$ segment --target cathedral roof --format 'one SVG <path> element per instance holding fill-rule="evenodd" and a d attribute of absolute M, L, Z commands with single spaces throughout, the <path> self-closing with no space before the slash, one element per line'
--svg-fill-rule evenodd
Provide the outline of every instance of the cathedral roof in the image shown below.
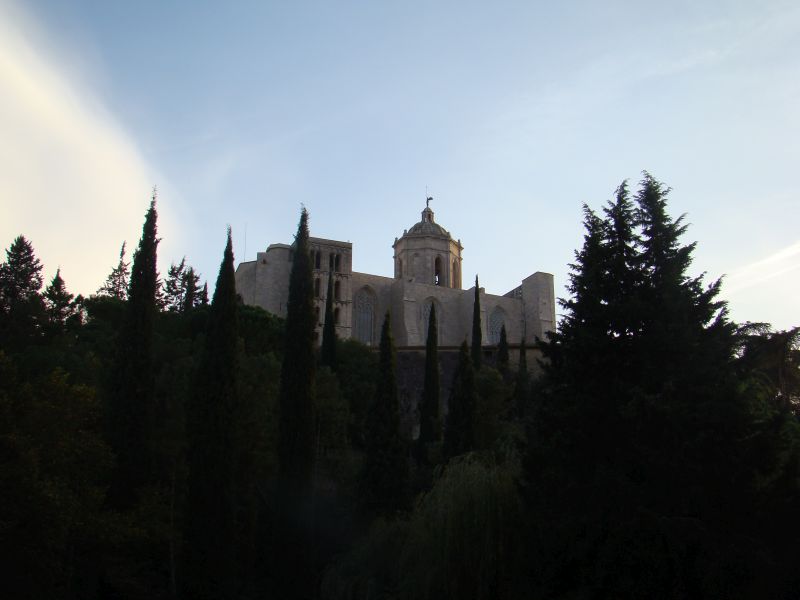
<path fill-rule="evenodd" d="M 434 211 L 429 207 L 429 203 L 432 198 L 428 197 L 426 207 L 422 212 L 422 217 L 421 221 L 417 223 L 404 233 L 404 235 L 439 236 L 449 238 L 451 237 L 449 232 L 434 221 Z"/>

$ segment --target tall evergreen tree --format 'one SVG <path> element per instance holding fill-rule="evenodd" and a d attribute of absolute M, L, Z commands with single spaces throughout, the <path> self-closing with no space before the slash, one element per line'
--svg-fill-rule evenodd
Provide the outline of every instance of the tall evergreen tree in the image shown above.
<path fill-rule="evenodd" d="M 38 297 L 43 283 L 41 272 L 42 266 L 39 260 L 35 255 L 32 245 L 24 236 L 17 236 L 6 252 L 6 261 L 0 265 L 0 311 L 6 313 L 12 310 L 14 304 L 25 302 Z"/>
<path fill-rule="evenodd" d="M 134 257 L 124 321 L 118 337 L 110 396 L 108 402 L 109 442 L 117 457 L 117 468 L 110 492 L 110 501 L 117 507 L 129 507 L 137 500 L 137 490 L 152 479 L 153 465 L 151 451 L 154 409 L 153 337 L 158 281 L 156 266 L 158 238 L 155 193 L 145 216 L 142 236 Z"/>
<path fill-rule="evenodd" d="M 207 282 L 204 282 L 204 283 L 200 296 L 200 305 L 203 306 L 207 306 L 209 303 L 208 290 L 207 286 Z"/>
<path fill-rule="evenodd" d="M 474 429 L 474 413 L 477 401 L 474 366 L 465 340 L 460 347 L 459 360 L 448 404 L 448 411 L 444 440 L 444 455 L 448 459 L 471 451 L 474 447 L 475 436 Z"/>
<path fill-rule="evenodd" d="M 111 297 L 120 300 L 126 301 L 129 282 L 129 263 L 125 261 L 126 247 L 126 243 L 124 241 L 120 250 L 118 266 L 114 267 L 101 288 L 97 290 L 97 295 Z"/>
<path fill-rule="evenodd" d="M 509 350 L 506 330 L 504 322 L 501 327 L 500 336 L 497 351 L 497 363 L 498 369 L 505 378 L 507 376 L 509 364 Z"/>
<path fill-rule="evenodd" d="M 309 250 L 308 212 L 303 208 L 293 249 L 293 261 L 290 277 L 285 336 L 286 344 L 281 373 L 281 383 L 279 395 L 280 416 L 278 453 L 283 484 L 295 492 L 303 494 L 310 489 L 313 464 L 312 410 L 314 395 L 315 366 L 314 344 L 315 317 L 314 313 L 312 268 Z"/>
<path fill-rule="evenodd" d="M 514 410 L 518 418 L 524 417 L 526 413 L 526 408 L 530 393 L 530 379 L 527 364 L 527 353 L 524 335 L 520 341 L 519 356 L 519 363 L 515 381 L 514 394 Z"/>
<path fill-rule="evenodd" d="M 60 275 L 60 269 L 58 269 L 51 282 L 46 289 L 44 295 L 44 299 L 49 323 L 58 328 L 62 328 L 65 324 L 67 320 L 74 312 L 74 307 L 73 303 L 74 295 L 67 292 L 64 281 Z"/>
<path fill-rule="evenodd" d="M 441 440 L 441 426 L 439 410 L 440 396 L 440 386 L 438 348 L 438 334 L 435 305 L 432 304 L 429 317 L 425 359 L 425 373 L 422 398 L 420 404 L 419 460 L 424 463 L 428 463 L 428 445 Z"/>
<path fill-rule="evenodd" d="M 396 353 L 392 336 L 390 317 L 387 310 L 382 328 L 379 352 L 379 365 L 377 374 L 376 391 L 366 418 L 364 467 L 362 475 L 363 499 L 367 509 L 379 513 L 390 513 L 406 507 L 407 502 L 409 467 L 406 453 L 399 429 L 399 405 L 396 374 Z"/>
<path fill-rule="evenodd" d="M 320 354 L 320 361 L 321 365 L 329 367 L 334 370 L 336 369 L 336 349 L 337 339 L 334 318 L 333 304 L 334 282 L 334 273 L 332 269 L 329 273 L 327 289 L 321 347 Z"/>
<path fill-rule="evenodd" d="M 481 368 L 482 360 L 482 335 L 481 324 L 480 291 L 478 280 L 478 276 L 476 274 L 475 283 L 475 287 L 473 311 L 471 350 L 471 355 L 473 366 L 476 371 Z"/>
<path fill-rule="evenodd" d="M 169 267 L 166 280 L 163 285 L 163 294 L 166 310 L 173 312 L 182 312 L 186 290 L 186 271 L 185 256 L 177 265 L 173 263 Z"/>
<path fill-rule="evenodd" d="M 199 284 L 200 277 L 195 271 L 193 267 L 189 266 L 185 273 L 183 286 L 184 292 L 181 304 L 181 312 L 185 312 L 201 303 Z"/>
<path fill-rule="evenodd" d="M 237 593 L 236 576 L 236 485 L 234 478 L 238 454 L 237 430 L 240 408 L 237 396 L 237 345 L 238 333 L 234 265 L 231 232 L 228 228 L 227 241 L 208 318 L 207 333 L 189 409 L 189 475 L 186 513 L 185 584 L 189 598 L 235 598 Z"/>

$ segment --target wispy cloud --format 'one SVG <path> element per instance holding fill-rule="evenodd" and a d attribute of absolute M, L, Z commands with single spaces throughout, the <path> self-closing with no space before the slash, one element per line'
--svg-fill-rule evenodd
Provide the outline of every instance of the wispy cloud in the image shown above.
<path fill-rule="evenodd" d="M 65 75 L 69 71 L 62 58 L 44 49 L 37 28 L 12 5 L 0 5 L 0 170 L 0 246 L 7 247 L 16 235 L 23 234 L 31 240 L 49 275 L 59 266 L 69 288 L 74 292 L 92 293 L 99 285 L 115 261 L 120 244 L 127 239 L 129 248 L 136 244 L 152 184 L 158 183 L 160 190 L 168 186 L 146 162 L 133 140 L 90 91 Z"/>
<path fill-rule="evenodd" d="M 736 269 L 725 278 L 724 290 L 728 293 L 735 293 L 777 278 L 800 269 L 800 240 L 762 259 L 745 265 Z"/>

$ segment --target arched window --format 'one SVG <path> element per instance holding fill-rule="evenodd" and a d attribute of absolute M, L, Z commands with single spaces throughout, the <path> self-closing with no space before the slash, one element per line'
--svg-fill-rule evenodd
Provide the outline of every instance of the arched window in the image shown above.
<path fill-rule="evenodd" d="M 458 264 L 457 259 L 453 259 L 451 274 L 451 278 L 452 288 L 456 288 L 460 286 L 460 280 L 458 272 Z"/>
<path fill-rule="evenodd" d="M 488 333 L 489 343 L 495 345 L 499 343 L 501 330 L 505 322 L 506 318 L 505 310 L 497 306 L 492 312 L 489 319 Z"/>
<path fill-rule="evenodd" d="M 335 255 L 334 268 L 335 272 L 341 272 L 341 257 L 340 253 Z"/>
<path fill-rule="evenodd" d="M 373 293 L 367 288 L 362 288 L 356 294 L 354 300 L 354 313 L 353 317 L 354 335 L 355 339 L 367 345 L 374 345 L 375 337 L 374 333 L 375 327 L 376 299 Z"/>
<path fill-rule="evenodd" d="M 320 308 L 319 306 L 315 306 L 315 322 L 318 323 L 320 322 Z"/>
<path fill-rule="evenodd" d="M 320 269 L 321 259 L 321 252 L 319 251 L 315 251 L 314 254 L 314 264 L 316 269 Z"/>
<path fill-rule="evenodd" d="M 334 270 L 335 264 L 335 257 L 333 253 L 332 253 L 330 254 L 329 255 L 329 270 Z"/>
<path fill-rule="evenodd" d="M 334 300 L 338 301 L 341 300 L 341 294 L 340 296 L 341 286 L 341 282 L 337 280 L 337 281 L 334 282 Z"/>
<path fill-rule="evenodd" d="M 320 290 L 321 286 L 319 278 L 315 278 L 314 281 L 314 293 L 316 298 L 320 298 Z"/>
<path fill-rule="evenodd" d="M 339 309 L 338 307 L 334 309 L 333 317 L 334 315 L 334 324 L 339 326 L 340 322 L 340 307 Z"/>
<path fill-rule="evenodd" d="M 437 256 L 434 263 L 434 285 L 442 285 L 443 283 L 442 263 L 441 258 Z"/>

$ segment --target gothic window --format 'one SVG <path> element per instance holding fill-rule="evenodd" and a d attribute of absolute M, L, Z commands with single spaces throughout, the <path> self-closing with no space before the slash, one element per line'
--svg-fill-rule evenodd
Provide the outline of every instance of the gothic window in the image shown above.
<path fill-rule="evenodd" d="M 354 335 L 355 339 L 367 345 L 374 345 L 374 340 L 375 319 L 376 307 L 376 299 L 373 293 L 367 288 L 363 288 L 355 295 L 354 302 Z"/>
<path fill-rule="evenodd" d="M 316 269 L 320 269 L 321 257 L 321 252 L 315 250 L 314 255 L 314 264 Z"/>
<path fill-rule="evenodd" d="M 334 309 L 334 324 L 339 326 L 340 322 L 340 307 L 339 309 L 338 307 Z"/>
<path fill-rule="evenodd" d="M 441 257 L 436 257 L 434 265 L 434 285 L 442 285 L 443 281 L 442 264 Z"/>
<path fill-rule="evenodd" d="M 334 284 L 334 300 L 338 300 L 337 301 L 341 300 L 340 290 L 341 286 L 340 285 L 341 281 L 335 281 Z"/>
<path fill-rule="evenodd" d="M 341 256 L 342 255 L 338 254 L 335 256 L 334 267 L 335 272 L 341 272 Z"/>
<path fill-rule="evenodd" d="M 501 330 L 505 322 L 506 318 L 505 312 L 501 307 L 496 307 L 492 312 L 489 319 L 488 335 L 490 344 L 496 345 L 499 343 Z"/>
<path fill-rule="evenodd" d="M 335 266 L 335 256 L 333 253 L 329 254 L 329 270 L 333 271 Z"/>
<path fill-rule="evenodd" d="M 319 278 L 315 278 L 314 283 L 314 293 L 316 298 L 320 298 L 320 290 L 321 286 Z"/>

